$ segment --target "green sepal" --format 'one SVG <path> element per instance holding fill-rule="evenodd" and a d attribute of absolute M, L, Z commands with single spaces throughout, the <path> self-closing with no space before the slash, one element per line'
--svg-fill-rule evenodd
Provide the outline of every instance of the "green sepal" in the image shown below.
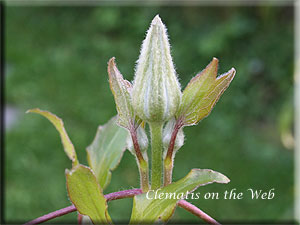
<path fill-rule="evenodd" d="M 131 101 L 131 97 L 130 93 L 132 88 L 132 84 L 128 81 L 124 79 L 122 75 L 116 66 L 115 59 L 114 57 L 109 60 L 108 65 L 108 71 L 110 88 L 114 96 L 115 101 L 118 114 L 118 124 L 121 126 L 130 130 L 135 124 L 140 124 L 141 120 L 135 116 Z"/>
<path fill-rule="evenodd" d="M 202 71 L 193 78 L 191 80 L 186 87 L 183 92 L 181 104 L 176 116 L 177 118 L 182 120 L 184 126 L 196 125 L 199 121 L 208 116 L 220 97 L 227 88 L 231 82 L 234 77 L 236 72 L 234 68 L 233 68 L 226 73 L 217 77 L 218 63 L 218 59 L 214 58 L 213 59 L 210 64 Z"/>

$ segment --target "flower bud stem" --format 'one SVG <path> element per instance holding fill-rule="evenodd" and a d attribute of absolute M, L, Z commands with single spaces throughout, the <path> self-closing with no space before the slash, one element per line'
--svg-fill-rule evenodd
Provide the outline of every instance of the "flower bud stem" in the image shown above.
<path fill-rule="evenodd" d="M 173 161 L 174 155 L 173 157 L 174 151 L 174 147 L 176 138 L 179 130 L 183 125 L 182 121 L 180 118 L 176 123 L 173 130 L 169 145 L 168 150 L 166 156 L 164 160 L 164 186 L 168 185 L 172 183 L 172 177 L 173 165 Z"/>
<path fill-rule="evenodd" d="M 139 170 L 140 178 L 140 185 L 143 192 L 147 192 L 149 189 L 149 170 L 148 163 L 144 158 L 142 154 L 138 143 L 136 129 L 131 129 L 131 131 L 130 132 L 134 147 L 136 153 L 136 157 Z"/>
<path fill-rule="evenodd" d="M 163 147 L 162 138 L 162 133 L 163 123 L 161 122 L 151 122 L 153 123 L 149 123 L 150 127 L 151 137 L 152 159 L 151 178 L 151 189 L 153 190 L 157 189 L 161 187 L 162 167 L 162 151 Z"/>

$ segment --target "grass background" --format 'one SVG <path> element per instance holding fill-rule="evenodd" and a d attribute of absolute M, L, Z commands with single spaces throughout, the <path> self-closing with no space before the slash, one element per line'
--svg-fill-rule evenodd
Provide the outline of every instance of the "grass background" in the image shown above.
<path fill-rule="evenodd" d="M 24 115 L 27 109 L 38 107 L 52 112 L 63 118 L 67 131 L 76 148 L 80 161 L 87 164 L 85 148 L 92 142 L 98 125 L 103 124 L 116 114 L 113 97 L 109 89 L 107 73 L 107 62 L 112 56 L 116 57 L 119 69 L 127 80 L 133 79 L 135 62 L 138 58 L 140 46 L 150 22 L 155 15 L 159 14 L 168 28 L 174 61 L 183 87 L 198 72 L 205 68 L 212 58 L 216 57 L 220 59 L 219 73 L 224 73 L 234 66 L 237 71 L 235 79 L 217 104 L 212 113 L 197 126 L 185 128 L 186 144 L 178 153 L 175 160 L 174 181 L 184 176 L 193 168 L 208 168 L 222 172 L 232 180 L 228 185 L 213 184 L 197 189 L 199 193 L 214 192 L 222 193 L 233 188 L 246 196 L 240 200 L 206 200 L 202 198 L 192 202 L 220 222 L 293 221 L 293 151 L 285 148 L 280 137 L 290 130 L 292 126 L 294 26 L 293 8 L 265 6 L 251 7 L 162 7 L 114 7 L 110 6 L 80 7 L 16 7 L 10 6 L 5 8 L 5 54 L 6 58 L 5 87 L 6 105 L 18 110 L 17 119 L 11 128 L 6 130 L 5 139 L 5 222 L 24 222 L 47 213 L 70 205 L 66 192 L 64 170 L 72 166 L 64 154 L 58 134 L 51 124 L 44 118 L 32 114 Z M 138 186 L 138 174 L 134 158 L 127 151 L 119 166 L 113 174 L 112 181 L 105 193 Z M 132 200 L 124 199 L 109 203 L 109 211 L 114 221 L 128 222 L 130 216 Z M 248 188 L 267 191 L 275 187 L 275 198 L 271 200 L 251 200 Z M 201 222 L 201 220 L 181 209 L 177 209 L 171 221 Z M 76 212 L 50 222 L 76 222 Z"/>

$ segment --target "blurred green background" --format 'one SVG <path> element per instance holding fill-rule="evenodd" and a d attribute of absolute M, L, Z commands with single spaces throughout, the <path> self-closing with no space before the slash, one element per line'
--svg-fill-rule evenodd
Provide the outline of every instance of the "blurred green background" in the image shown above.
<path fill-rule="evenodd" d="M 37 115 L 24 113 L 28 109 L 38 107 L 52 112 L 63 118 L 68 133 L 76 148 L 80 161 L 86 164 L 86 147 L 92 142 L 98 125 L 103 124 L 116 114 L 113 98 L 109 88 L 107 73 L 107 62 L 112 56 L 116 57 L 119 69 L 126 79 L 132 80 L 141 43 L 153 17 L 158 13 L 168 28 L 174 61 L 183 87 L 198 72 L 205 68 L 212 58 L 216 57 L 220 59 L 219 74 L 223 73 L 234 67 L 238 70 L 235 78 L 210 115 L 197 126 L 185 128 L 186 143 L 178 153 L 175 161 L 174 180 L 180 179 L 193 168 L 209 168 L 223 173 L 232 180 L 228 185 L 214 184 L 199 188 L 196 192 L 222 192 L 235 188 L 246 196 L 241 200 L 206 200 L 202 199 L 191 201 L 220 222 L 280 222 L 293 220 L 293 194 L 294 188 L 292 120 L 293 116 L 293 83 L 294 19 L 292 7 L 259 6 L 255 7 L 203 7 L 198 6 L 184 7 L 114 7 L 110 6 L 80 7 L 18 7 L 8 6 L 5 12 L 5 37 L 6 71 L 5 76 L 6 116 L 5 153 L 5 222 L 24 222 L 50 212 L 70 205 L 66 191 L 64 170 L 71 167 L 71 163 L 65 155 L 57 132 L 47 120 Z M 127 151 L 119 166 L 113 174 L 112 181 L 105 193 L 139 186 L 137 167 L 131 154 Z M 129 222 L 132 200 L 124 199 L 109 203 L 109 211 L 114 221 Z M 271 200 L 251 200 L 248 188 L 268 191 L 275 187 L 275 198 Z M 172 220 L 198 223 L 202 221 L 178 207 Z M 76 212 L 50 222 L 76 222 Z"/>

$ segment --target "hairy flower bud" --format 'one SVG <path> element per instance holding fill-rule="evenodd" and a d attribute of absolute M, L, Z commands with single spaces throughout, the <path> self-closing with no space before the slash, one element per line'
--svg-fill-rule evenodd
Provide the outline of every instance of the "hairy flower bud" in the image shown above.
<path fill-rule="evenodd" d="M 137 64 L 133 86 L 132 95 L 132 105 L 137 115 L 143 120 L 147 122 L 164 122 L 174 116 L 180 104 L 181 94 L 180 86 L 176 75 L 170 52 L 170 47 L 167 35 L 166 29 L 159 16 L 157 15 L 153 20 L 142 45 L 141 52 Z"/>

